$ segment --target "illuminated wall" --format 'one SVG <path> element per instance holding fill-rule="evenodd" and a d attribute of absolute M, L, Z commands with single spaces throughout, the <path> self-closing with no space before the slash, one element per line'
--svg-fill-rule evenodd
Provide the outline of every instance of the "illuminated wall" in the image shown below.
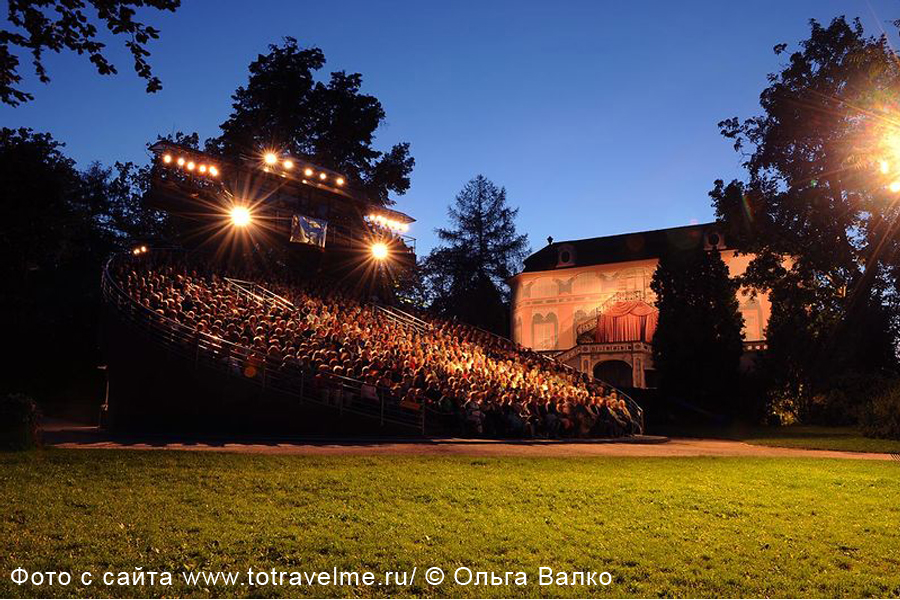
<path fill-rule="evenodd" d="M 512 333 L 514 341 L 538 350 L 567 350 L 576 344 L 575 325 L 605 303 L 620 298 L 641 298 L 652 304 L 656 298 L 649 286 L 658 260 L 648 259 L 637 261 L 521 273 L 512 279 Z M 739 294 L 740 310 L 745 321 L 744 341 L 762 341 L 771 309 L 767 294 L 758 294 L 755 299 L 743 290 Z M 725 250 L 721 255 L 733 277 L 742 274 L 751 260 L 750 256 L 735 256 L 735 251 Z"/>

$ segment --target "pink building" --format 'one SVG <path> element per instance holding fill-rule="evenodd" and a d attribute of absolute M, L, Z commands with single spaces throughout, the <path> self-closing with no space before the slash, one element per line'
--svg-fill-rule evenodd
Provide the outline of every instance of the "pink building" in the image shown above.
<path fill-rule="evenodd" d="M 655 298 L 650 285 L 659 257 L 665 252 L 694 248 L 701 244 L 707 248 L 718 248 L 732 276 L 743 274 L 751 258 L 728 248 L 724 235 L 711 223 L 660 230 L 562 242 L 552 242 L 526 259 L 523 271 L 510 280 L 512 291 L 511 329 L 513 340 L 525 346 L 556 355 L 558 359 L 576 368 L 621 387 L 654 387 L 651 336 L 638 334 L 636 329 L 627 334 L 602 336 L 597 330 L 598 321 L 607 326 L 611 317 L 633 309 L 635 315 L 651 313 Z M 749 354 L 765 348 L 765 329 L 772 307 L 766 294 L 752 295 L 742 289 L 739 294 L 740 308 L 745 323 L 744 332 L 745 346 Z M 650 314 L 650 322 L 655 323 L 655 315 Z"/>

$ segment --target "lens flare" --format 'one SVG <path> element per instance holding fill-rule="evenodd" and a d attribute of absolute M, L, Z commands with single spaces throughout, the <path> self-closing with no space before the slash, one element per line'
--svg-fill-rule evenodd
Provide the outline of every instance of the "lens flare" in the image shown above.
<path fill-rule="evenodd" d="M 383 260 L 387 258 L 389 252 L 385 243 L 378 242 L 372 245 L 371 250 L 373 257 L 378 260 Z"/>
<path fill-rule="evenodd" d="M 230 212 L 230 216 L 232 224 L 237 227 L 247 227 L 251 222 L 251 214 L 249 209 L 244 206 L 234 206 Z"/>

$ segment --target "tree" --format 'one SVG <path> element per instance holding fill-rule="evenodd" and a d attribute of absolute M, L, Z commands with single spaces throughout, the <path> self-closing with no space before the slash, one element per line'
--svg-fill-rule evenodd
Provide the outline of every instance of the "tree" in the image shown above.
<path fill-rule="evenodd" d="M 315 80 L 315 73 L 326 65 L 324 54 L 319 48 L 300 49 L 296 39 L 288 37 L 281 46 L 269 45 L 269 54 L 261 55 L 249 65 L 250 77 L 246 86 L 239 87 L 233 96 L 233 111 L 221 127 L 223 135 L 207 143 L 208 149 L 228 156 L 257 155 L 264 149 L 274 149 L 307 158 L 315 163 L 343 174 L 375 203 L 390 204 L 389 193 L 402 194 L 408 190 L 414 159 L 409 155 L 409 143 L 398 143 L 385 153 L 372 148 L 376 131 L 385 120 L 385 111 L 376 97 L 361 93 L 362 77 L 359 73 L 332 72 L 328 83 Z"/>
<path fill-rule="evenodd" d="M 48 50 L 58 53 L 65 50 L 88 55 L 100 75 L 116 74 L 118 69 L 103 55 L 105 44 L 97 40 L 98 29 L 85 10 L 86 4 L 92 6 L 96 14 L 95 22 L 105 26 L 112 34 L 126 36 L 125 44 L 133 57 L 135 73 L 147 82 L 146 89 L 150 94 L 163 88 L 160 79 L 154 75 L 147 59 L 150 54 L 146 47 L 150 40 L 159 39 L 159 30 L 134 19 L 137 9 L 145 6 L 173 12 L 180 6 L 180 0 L 85 0 L 66 1 L 60 0 L 8 0 L 8 21 L 14 28 L 0 30 L 0 101 L 13 107 L 33 99 L 33 95 L 23 91 L 17 87 L 23 78 L 19 73 L 19 58 L 11 48 L 18 47 L 31 53 L 33 66 L 40 81 L 47 84 L 50 80 L 43 61 L 44 52 Z"/>
<path fill-rule="evenodd" d="M 498 187 L 481 174 L 467 183 L 448 210 L 451 227 L 435 230 L 443 244 L 428 255 L 422 264 L 431 306 L 439 314 L 460 319 L 496 332 L 507 332 L 509 291 L 507 281 L 518 269 L 528 252 L 527 235 L 516 233 L 515 220 L 518 210 L 507 205 L 505 189 Z"/>
<path fill-rule="evenodd" d="M 46 133 L 0 128 L 0 187 L 8 198 L 0 235 L 0 312 L 6 316 L 6 334 L 17 345 L 6 365 L 9 376 L 0 381 L 0 392 L 26 391 L 43 401 L 62 393 L 98 398 L 96 367 L 100 352 L 96 343 L 100 309 L 98 273 L 111 252 L 129 247 L 136 236 L 144 240 L 148 232 L 166 227 L 160 214 L 145 208 L 141 200 L 147 179 L 147 167 L 139 169 L 130 164 L 117 164 L 112 169 L 93 164 L 82 174 L 75 169 L 74 162 L 63 153 L 63 145 Z"/>
<path fill-rule="evenodd" d="M 3 128 L 0 132 L 0 188 L 7 199 L 3 223 L 0 227 L 0 251 L 5 259 L 0 262 L 0 283 L 6 291 L 24 285 L 29 273 L 54 267 L 71 259 L 82 248 L 75 240 L 86 229 L 88 216 L 85 208 L 72 200 L 80 195 L 81 180 L 73 161 L 62 153 L 62 146 L 48 134 L 35 133 L 31 130 Z"/>
<path fill-rule="evenodd" d="M 727 267 L 716 249 L 708 251 L 701 246 L 695 250 L 669 253 L 661 257 L 650 286 L 657 296 L 656 305 L 659 311 L 659 321 L 653 341 L 654 366 L 659 374 L 661 388 L 668 396 L 696 403 L 720 413 L 734 413 L 738 393 L 738 368 L 743 349 L 742 337 L 743 319 L 740 314 L 737 297 L 738 283 L 729 276 Z"/>
<path fill-rule="evenodd" d="M 852 370 L 875 371 L 896 368 L 896 307 L 900 280 L 900 207 L 894 181 L 900 181 L 900 63 L 885 37 L 866 37 L 859 20 L 848 22 L 840 16 L 826 27 L 812 19 L 810 37 L 802 42 L 779 73 L 769 75 L 769 86 L 759 95 L 763 114 L 741 121 L 736 117 L 720 122 L 722 134 L 735 142 L 735 149 L 743 154 L 748 181 L 718 182 L 710 194 L 718 217 L 726 226 L 729 240 L 754 256 L 741 283 L 756 289 L 771 291 L 775 305 L 767 333 L 771 354 L 782 362 L 772 383 L 790 393 L 808 397 L 829 387 L 833 376 Z M 862 323 L 868 332 L 878 332 L 876 352 L 860 334 Z M 776 45 L 775 54 L 785 53 L 787 44 Z"/>
<path fill-rule="evenodd" d="M 0 134 L 0 187 L 9 200 L 5 206 L 4 222 L 0 227 L 0 253 L 3 257 L 0 276 L 0 311 L 5 315 L 6 335 L 16 343 L 0 386 L 0 392 L 26 391 L 44 399 L 48 387 L 74 374 L 76 365 L 81 373 L 90 375 L 96 363 L 85 365 L 98 355 L 94 344 L 99 306 L 97 284 L 100 260 L 110 249 L 95 229 L 93 207 L 86 187 L 72 160 L 63 154 L 61 145 L 48 134 L 36 133 L 27 129 L 1 129 Z M 56 373 L 54 377 L 45 377 L 48 372 Z"/>

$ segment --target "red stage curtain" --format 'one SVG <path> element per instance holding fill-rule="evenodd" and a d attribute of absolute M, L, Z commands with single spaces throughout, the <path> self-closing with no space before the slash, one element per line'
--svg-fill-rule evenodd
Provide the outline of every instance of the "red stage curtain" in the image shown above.
<path fill-rule="evenodd" d="M 650 342 L 655 332 L 658 320 L 658 310 L 643 301 L 637 300 L 616 303 L 602 313 L 598 319 L 595 336 L 596 342 L 620 342 L 641 341 Z"/>

